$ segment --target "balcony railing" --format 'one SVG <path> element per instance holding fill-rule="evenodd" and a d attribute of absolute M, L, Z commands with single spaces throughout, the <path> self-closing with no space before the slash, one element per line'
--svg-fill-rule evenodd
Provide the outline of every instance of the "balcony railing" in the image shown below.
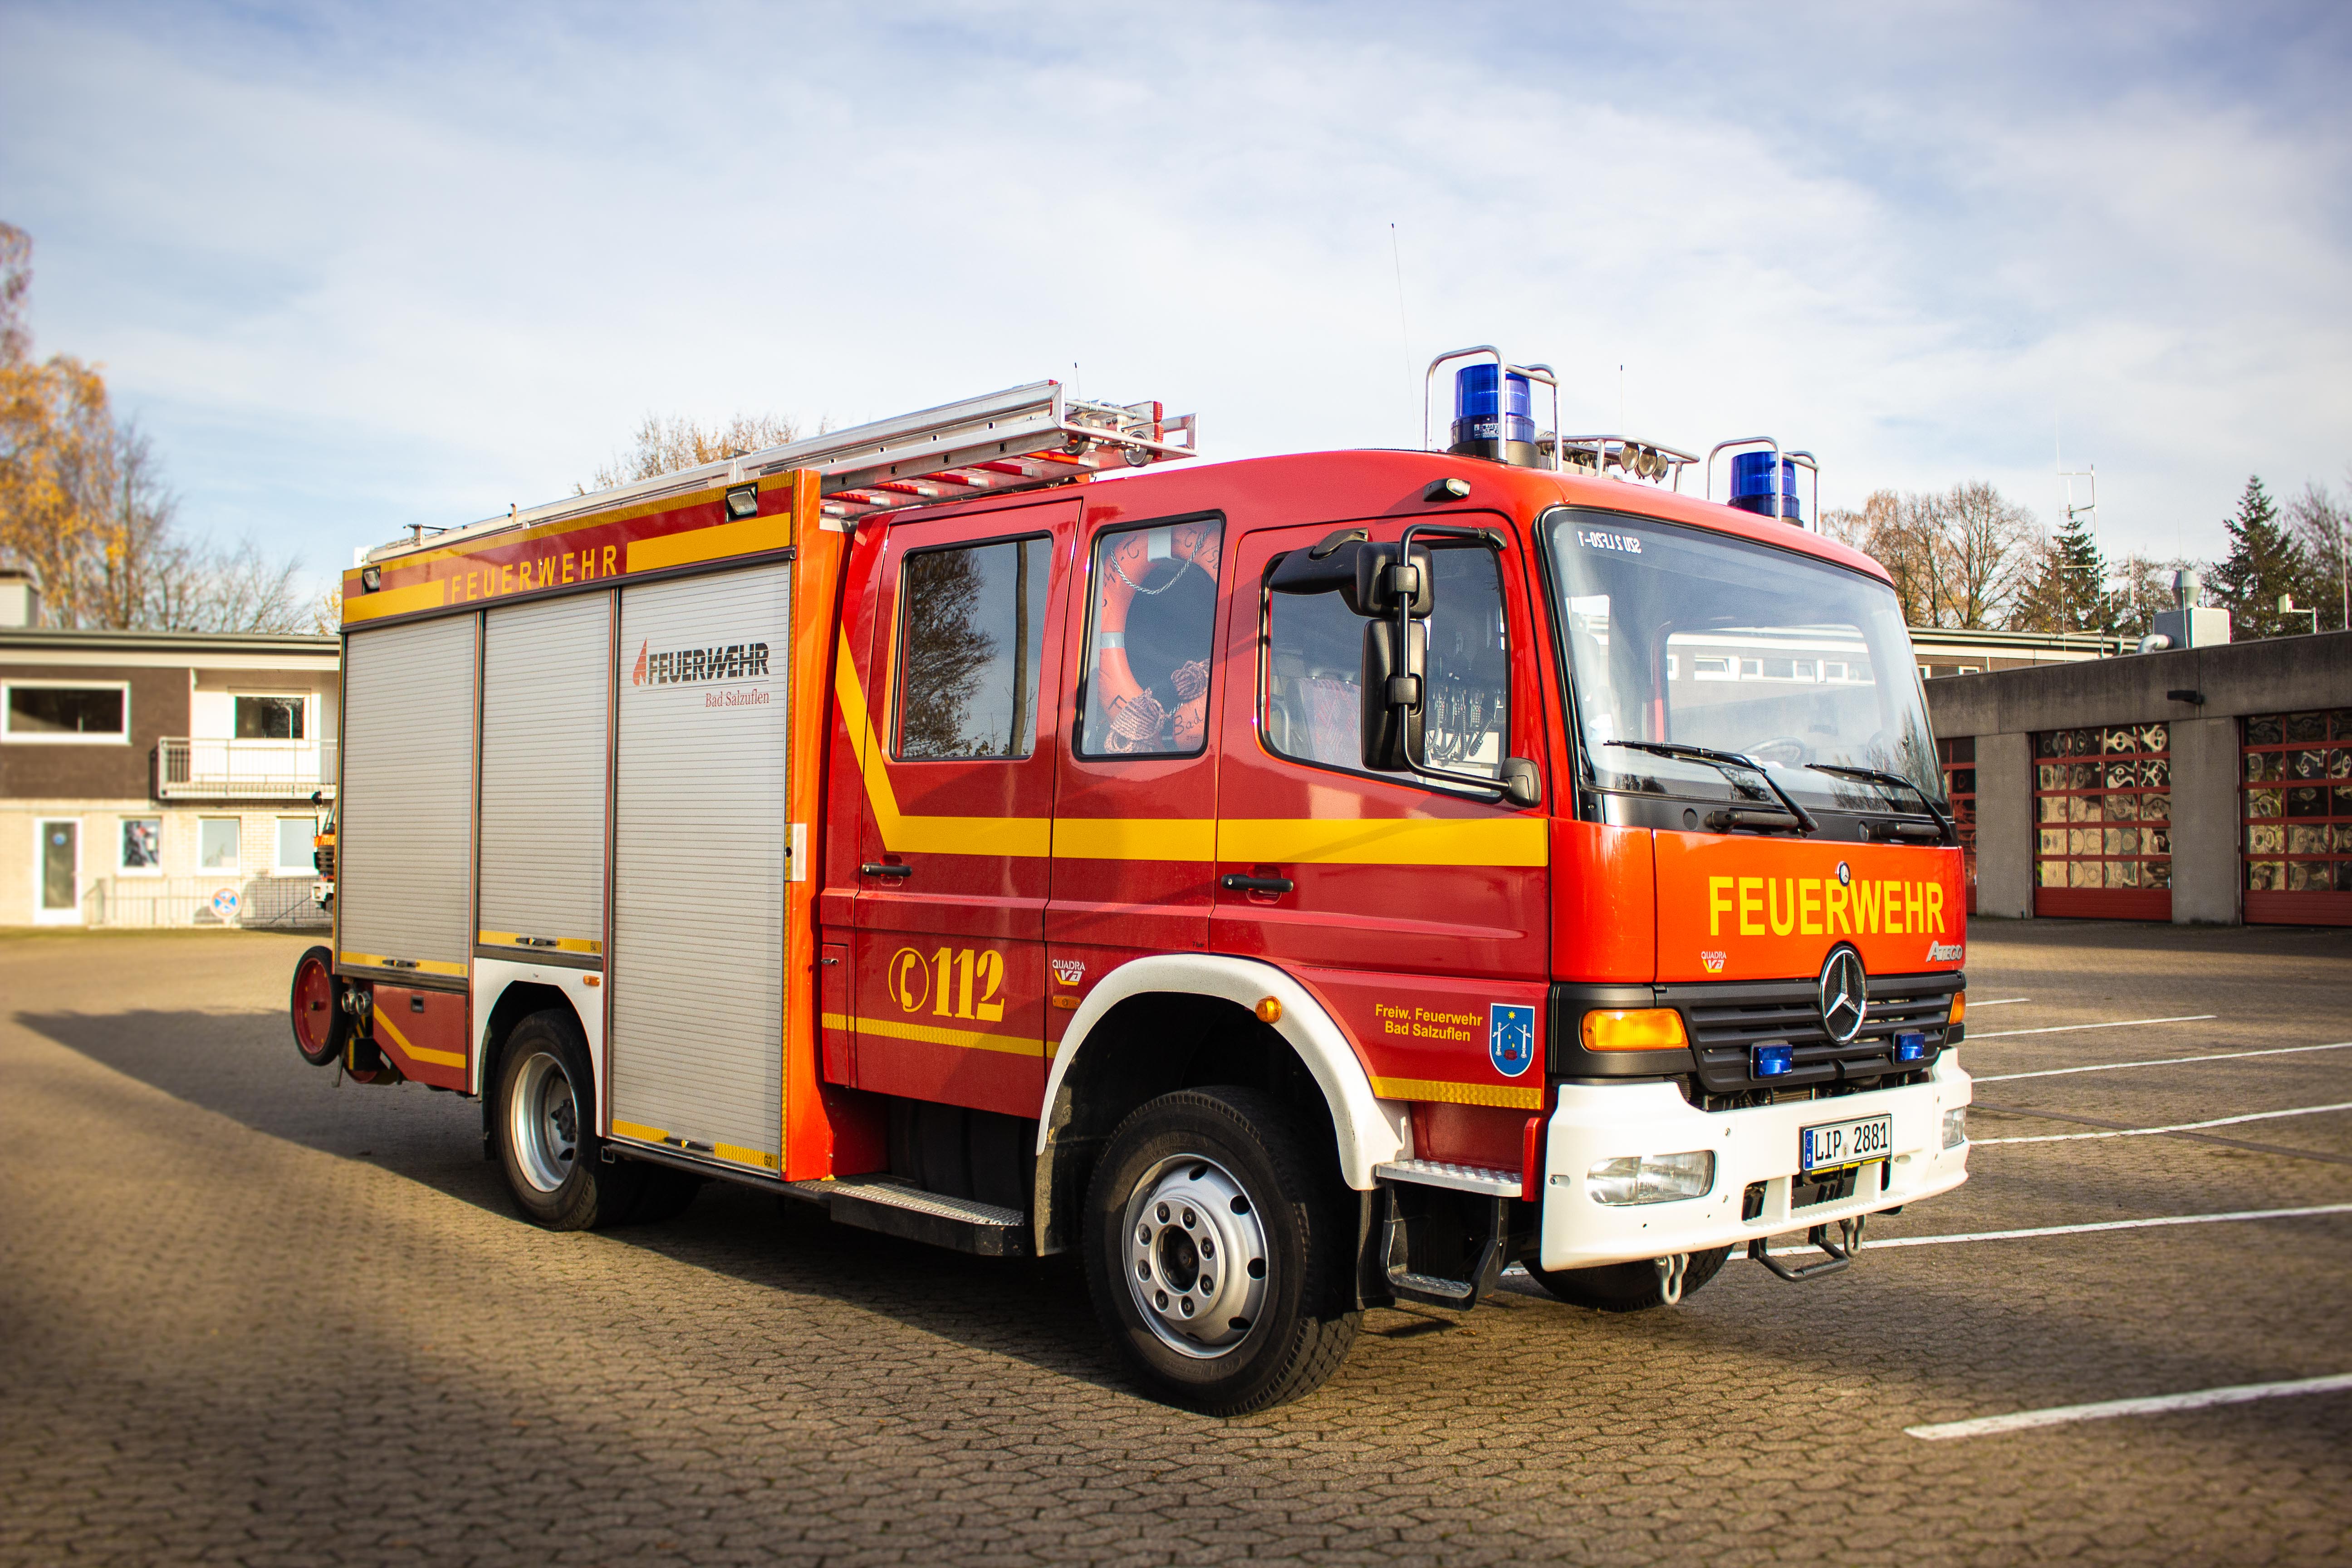
<path fill-rule="evenodd" d="M 164 799 L 260 800 L 306 800 L 321 789 L 331 798 L 337 772 L 335 742 L 329 741 L 268 741 L 167 737 L 158 742 L 158 797 Z"/>

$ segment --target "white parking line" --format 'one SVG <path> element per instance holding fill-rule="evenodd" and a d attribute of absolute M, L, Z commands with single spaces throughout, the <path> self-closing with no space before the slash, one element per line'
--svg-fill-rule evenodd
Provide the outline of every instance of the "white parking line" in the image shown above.
<path fill-rule="evenodd" d="M 2064 1075 L 2117 1070 L 2133 1068 L 2177 1065 L 2280 1055 L 2352 1048 L 2352 1041 L 2293 1047 L 2269 1048 L 2260 1050 L 2075 1067 L 1999 1075 L 1973 1077 L 1973 1081 L 1979 1084 Z"/>
<path fill-rule="evenodd" d="M 2110 1231 L 2348 1214 L 2352 1214 L 2352 1202 L 2305 1207 L 2154 1217 L 1976 1233 L 1966 1233 L 1887 1238 L 1867 1241 L 1864 1251 L 1874 1252 L 1886 1248 L 2042 1237 Z M 1770 1249 L 1774 1257 L 1801 1256 L 1815 1250 L 1808 1246 Z"/>
<path fill-rule="evenodd" d="M 2352 1391 L 2352 1373 L 2216 1388 L 2184 1394 L 2118 1400 L 2020 1412 L 2003 1415 L 1906 1427 L 1906 1435 L 1930 1441 L 1971 1437 L 2112 1417 L 2184 1411 L 2294 1395 Z"/>
<path fill-rule="evenodd" d="M 2027 997 L 2012 997 L 2007 998 L 1982 1000 L 1972 1000 L 1966 1005 L 1970 1009 L 2022 1003 L 2032 1000 Z"/>
<path fill-rule="evenodd" d="M 2212 1015 L 2199 1015 L 2096 1023 L 2074 1026 L 2052 1026 L 1984 1034 L 1969 1031 L 1964 1045 L 1997 1038 L 2062 1032 L 2075 1032 L 2097 1029 L 2193 1021 L 2210 1021 L 2219 1016 Z"/>
<path fill-rule="evenodd" d="M 2352 1101 L 2335 1104 L 2245 1114 L 2181 1124 L 2085 1132 L 1975 1140 L 1969 1142 L 1979 1146 L 2101 1139 L 2189 1131 L 2260 1121 L 2352 1110 Z"/>

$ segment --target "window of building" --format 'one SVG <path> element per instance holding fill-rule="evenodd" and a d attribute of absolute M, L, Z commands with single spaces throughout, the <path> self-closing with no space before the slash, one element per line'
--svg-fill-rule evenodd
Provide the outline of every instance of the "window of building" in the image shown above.
<path fill-rule="evenodd" d="M 236 739 L 244 740 L 303 740 L 305 698 L 300 696 L 240 695 L 234 698 Z"/>
<path fill-rule="evenodd" d="M 2295 898 L 2282 895 L 2352 895 L 2352 710 L 2248 717 L 2244 722 L 2242 799 L 2243 806 L 2245 917 L 2250 922 L 2352 923 L 2352 897 Z"/>
<path fill-rule="evenodd" d="M 236 869 L 240 865 L 240 819 L 233 818 L 202 818 L 199 823 L 199 865 L 205 870 Z"/>
<path fill-rule="evenodd" d="M 1967 909 L 1970 913 L 1976 910 L 1977 851 L 1975 736 L 1961 736 L 1937 741 L 1937 750 L 1949 808 L 1963 853 Z"/>
<path fill-rule="evenodd" d="M 78 685 L 38 683 L 10 683 L 5 689 L 5 708 L 0 710 L 5 736 L 9 741 L 58 743 L 125 742 L 128 739 L 128 688 L 121 683 Z"/>
<path fill-rule="evenodd" d="M 160 817 L 135 817 L 121 819 L 118 868 L 125 873 L 158 873 L 162 870 L 161 837 L 162 823 Z"/>
<path fill-rule="evenodd" d="M 2036 771 L 2036 911 L 2044 915 L 2169 919 L 2170 818 L 2168 725 L 2158 722 L 2043 732 L 2033 736 Z"/>
<path fill-rule="evenodd" d="M 1433 765 L 1495 773 L 1508 748 L 1508 663 L 1500 569 L 1495 553 L 1480 547 L 1433 550 L 1435 609 L 1428 623 L 1428 696 L 1424 717 L 1423 761 Z M 1268 674 L 1265 733 L 1273 751 L 1297 760 L 1360 771 L 1361 697 L 1360 672 L 1365 621 L 1349 611 L 1339 594 L 1268 595 Z"/>
<path fill-rule="evenodd" d="M 907 556 L 901 573 L 900 679 L 897 757 L 915 761 L 1027 756 L 1034 748 L 1051 542 L 1040 536 L 920 552 Z"/>
<path fill-rule="evenodd" d="M 282 875 L 306 875 L 315 870 L 313 839 L 316 830 L 316 818 L 306 816 L 299 817 L 279 817 L 276 824 L 277 850 L 276 869 Z"/>
<path fill-rule="evenodd" d="M 1221 526 L 1213 518 L 1103 533 L 1097 541 L 1092 567 L 1084 700 L 1076 743 L 1079 754 L 1097 756 L 1177 755 L 1199 752 L 1205 744 L 1210 660 L 1214 627 Z"/>

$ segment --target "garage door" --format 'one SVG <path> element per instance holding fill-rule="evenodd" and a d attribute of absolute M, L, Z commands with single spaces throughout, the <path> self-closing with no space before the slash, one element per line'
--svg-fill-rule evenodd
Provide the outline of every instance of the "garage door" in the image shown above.
<path fill-rule="evenodd" d="M 2168 724 L 2154 723 L 2063 730 L 2034 735 L 2036 822 L 2034 913 L 2038 916 L 2161 921 L 2170 920 L 2171 807 Z"/>
<path fill-rule="evenodd" d="M 2242 766 L 2244 919 L 2250 923 L 2352 925 L 2352 710 L 2253 716 L 2244 721 Z"/>

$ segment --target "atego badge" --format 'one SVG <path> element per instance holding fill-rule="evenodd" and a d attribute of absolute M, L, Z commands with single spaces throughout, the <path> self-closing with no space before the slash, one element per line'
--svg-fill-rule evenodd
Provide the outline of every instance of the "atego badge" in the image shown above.
<path fill-rule="evenodd" d="M 1832 1042 L 1841 1045 L 1851 1042 L 1860 1032 L 1866 1012 L 1866 973 L 1859 953 L 1850 946 L 1840 946 L 1830 953 L 1819 979 L 1819 1008 L 1823 1028 Z"/>

